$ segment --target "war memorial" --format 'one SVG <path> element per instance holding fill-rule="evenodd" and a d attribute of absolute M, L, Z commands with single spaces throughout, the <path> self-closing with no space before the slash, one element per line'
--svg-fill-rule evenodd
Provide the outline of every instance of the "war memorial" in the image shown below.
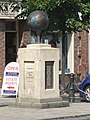
<path fill-rule="evenodd" d="M 48 15 L 42 11 L 35 11 L 31 13 L 30 14 L 27 19 L 27 24 L 31 30 L 34 30 L 37 34 L 37 43 L 35 44 L 28 44 L 26 48 L 19 48 L 18 53 L 18 61 L 20 68 L 20 80 L 18 98 L 15 104 L 17 106 L 25 107 L 38 108 L 46 108 L 61 107 L 68 106 L 69 104 L 68 102 L 62 101 L 62 98 L 60 97 L 59 82 L 59 50 L 58 48 L 54 48 L 49 44 L 41 43 L 40 40 L 40 35 L 41 31 L 47 28 L 49 23 Z"/>

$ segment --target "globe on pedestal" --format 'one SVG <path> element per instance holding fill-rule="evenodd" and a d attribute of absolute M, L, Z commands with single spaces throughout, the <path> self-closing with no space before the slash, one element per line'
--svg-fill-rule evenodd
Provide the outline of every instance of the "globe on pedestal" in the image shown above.
<path fill-rule="evenodd" d="M 37 10 L 38 11 L 35 11 L 31 13 L 30 14 L 27 19 L 27 23 L 31 30 L 40 31 L 46 29 L 48 27 L 49 21 L 47 14 L 45 12 Z"/>

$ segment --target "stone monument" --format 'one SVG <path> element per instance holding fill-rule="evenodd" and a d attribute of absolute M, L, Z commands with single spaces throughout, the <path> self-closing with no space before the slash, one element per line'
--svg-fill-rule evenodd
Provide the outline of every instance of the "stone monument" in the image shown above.
<path fill-rule="evenodd" d="M 51 45 L 49 44 L 41 44 L 40 41 L 40 37 L 39 37 L 41 30 L 43 30 L 47 28 L 49 22 L 47 14 L 46 14 L 42 11 L 35 11 L 31 13 L 27 19 L 27 22 L 30 28 L 31 29 L 35 30 L 37 33 L 38 34 L 37 37 L 38 44 L 28 44 L 26 48 L 19 48 L 18 53 L 18 60 L 20 67 L 20 79 L 18 99 L 19 99 L 16 104 L 17 105 L 25 107 L 39 108 L 43 108 L 60 107 L 67 106 L 69 105 L 68 102 L 63 102 L 60 96 L 59 85 L 59 49 L 57 48 L 51 48 Z"/>

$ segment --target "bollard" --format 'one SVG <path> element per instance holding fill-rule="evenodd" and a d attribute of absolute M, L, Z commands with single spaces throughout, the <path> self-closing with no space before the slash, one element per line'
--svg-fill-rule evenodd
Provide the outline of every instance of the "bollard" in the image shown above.
<path fill-rule="evenodd" d="M 75 94 L 74 81 L 74 74 L 72 72 L 70 76 L 70 80 L 69 93 L 69 102 L 75 102 Z"/>

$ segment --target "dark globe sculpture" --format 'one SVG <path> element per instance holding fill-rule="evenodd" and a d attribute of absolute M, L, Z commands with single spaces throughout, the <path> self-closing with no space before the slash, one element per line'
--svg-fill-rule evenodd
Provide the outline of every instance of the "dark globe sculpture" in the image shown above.
<path fill-rule="evenodd" d="M 40 31 L 46 29 L 48 27 L 49 21 L 47 14 L 45 12 L 37 10 L 38 11 L 35 11 L 31 13 L 30 14 L 27 19 L 27 23 L 30 28 L 31 29 L 36 31 Z"/>

